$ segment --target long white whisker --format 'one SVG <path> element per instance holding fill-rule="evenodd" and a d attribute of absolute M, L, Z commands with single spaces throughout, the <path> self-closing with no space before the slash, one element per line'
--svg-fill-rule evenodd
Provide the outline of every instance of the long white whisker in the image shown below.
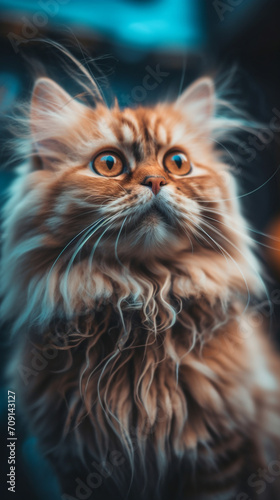
<path fill-rule="evenodd" d="M 254 272 L 255 273 L 263 288 L 267 299 L 270 304 L 270 300 L 266 285 L 265 284 L 260 274 L 257 269 L 253 266 L 251 260 L 249 260 L 237 246 L 228 238 L 220 231 L 211 224 L 207 223 L 202 218 L 201 223 L 202 223 L 211 230 L 213 231 L 221 237 L 237 250 L 239 253 L 245 260 Z"/>
<path fill-rule="evenodd" d="M 216 201 L 222 202 L 225 201 L 230 201 L 243 198 L 252 194 L 253 194 L 262 188 L 269 183 L 278 172 L 280 168 L 280 166 L 279 164 L 277 168 L 274 172 L 268 179 L 259 186 L 256 188 L 246 193 L 240 194 L 242 195 L 237 195 L 233 197 L 223 199 L 221 198 L 216 199 Z M 200 202 L 203 203 L 213 203 L 213 200 L 208 199 L 200 199 Z"/>
<path fill-rule="evenodd" d="M 260 245 L 267 248 L 273 249 L 277 249 L 277 247 L 274 247 L 266 244 L 250 236 L 250 239 L 259 245 Z M 207 220 L 212 220 L 212 221 L 225 226 L 228 227 L 228 225 L 224 222 L 222 221 L 209 216 L 206 216 L 204 213 L 203 217 L 209 219 Z M 231 230 L 232 230 L 238 234 L 241 235 L 245 234 L 241 231 L 240 231 L 232 226 L 231 225 Z M 273 239 L 278 240 L 280 241 L 280 239 L 276 238 Z M 264 236 L 264 233 L 260 233 L 258 234 L 263 234 Z M 243 228 L 247 229 L 246 227 Z M 267 236 L 269 236 L 268 234 Z"/>
<path fill-rule="evenodd" d="M 90 238 L 95 234 L 97 230 L 105 224 L 109 224 L 111 220 L 111 218 L 107 218 L 107 219 L 102 218 L 100 224 L 95 224 L 94 229 L 88 232 L 87 233 L 84 238 L 82 242 L 77 247 L 75 251 L 72 255 L 70 259 L 63 277 L 63 288 L 65 296 L 67 296 L 67 289 L 69 273 L 72 266 L 76 257 Z"/>
<path fill-rule="evenodd" d="M 202 227 L 198 225 L 193 221 L 192 221 L 199 229 L 219 247 L 233 262 L 239 271 L 244 281 L 246 287 L 247 295 L 247 302 L 245 307 L 242 313 L 243 314 L 246 312 L 249 306 L 251 298 L 250 290 L 246 279 L 244 274 L 242 270 L 236 261 L 230 254 L 230 253 L 226 251 L 224 247 L 214 240 Z M 203 222 L 203 221 L 204 220 L 200 221 Z"/>
<path fill-rule="evenodd" d="M 207 235 L 208 239 L 204 237 L 204 236 L 200 234 L 200 230 L 202 229 L 197 223 L 188 216 L 185 214 L 184 213 L 184 218 L 188 220 L 192 223 L 199 229 L 198 234 L 199 237 L 201 238 L 209 245 L 215 250 L 215 247 L 209 242 L 209 238 L 211 240 L 225 258 L 227 260 L 226 256 L 225 256 L 223 251 L 217 242 L 209 235 L 205 231 L 201 230 Z"/>
<path fill-rule="evenodd" d="M 280 242 L 280 238 L 272 236 L 268 233 L 263 232 L 253 228 L 244 224 L 237 223 L 234 217 L 230 214 L 217 209 L 213 209 L 213 208 L 208 207 L 204 209 L 207 212 L 222 216 L 224 218 L 226 214 L 227 219 L 231 219 L 234 223 L 234 225 L 238 226 L 246 230 L 265 237 L 272 239 L 273 241 Z M 257 243 L 262 244 L 259 240 L 255 240 Z M 217 222 L 221 222 L 218 219 Z M 212 219 L 215 220 L 217 219 Z"/>
<path fill-rule="evenodd" d="M 120 260 L 117 253 L 117 248 L 119 241 L 122 230 L 126 221 L 128 217 L 129 216 L 126 216 L 123 221 L 118 234 L 116 239 L 115 246 L 115 256 L 118 263 L 123 267 L 125 267 L 121 261 Z"/>
<path fill-rule="evenodd" d="M 58 261 L 62 255 L 73 242 L 81 235 L 85 232 L 87 231 L 86 235 L 93 227 L 93 226 L 97 224 L 100 220 L 104 219 L 104 217 L 99 219 L 82 230 L 69 241 L 62 250 L 57 257 L 52 265 L 48 274 L 49 275 L 50 275 Z"/>
<path fill-rule="evenodd" d="M 100 242 L 105 233 L 113 226 L 114 222 L 114 221 L 110 224 L 109 224 L 98 238 L 93 247 L 91 251 L 89 259 L 90 265 L 90 273 L 92 269 L 92 267 L 94 254 L 98 245 Z M 111 221 L 112 220 L 108 221 L 111 222 Z"/>

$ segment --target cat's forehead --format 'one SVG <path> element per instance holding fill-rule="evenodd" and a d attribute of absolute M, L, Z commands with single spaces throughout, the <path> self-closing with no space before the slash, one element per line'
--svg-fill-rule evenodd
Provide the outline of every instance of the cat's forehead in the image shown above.
<path fill-rule="evenodd" d="M 98 131 L 104 140 L 108 141 L 114 145 L 122 145 L 125 147 L 129 147 L 133 150 L 135 157 L 139 160 L 148 154 L 156 153 L 160 148 L 177 144 L 181 142 L 185 133 L 185 124 L 180 121 L 180 116 L 170 108 L 161 106 L 153 108 L 142 108 L 132 109 L 128 108 L 123 110 L 115 109 L 100 114 L 97 123 Z"/>

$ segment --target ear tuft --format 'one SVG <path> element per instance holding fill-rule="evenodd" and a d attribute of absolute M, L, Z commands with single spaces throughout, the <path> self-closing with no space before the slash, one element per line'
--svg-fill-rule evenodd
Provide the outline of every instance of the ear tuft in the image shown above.
<path fill-rule="evenodd" d="M 214 84 L 212 79 L 208 77 L 204 77 L 199 79 L 189 86 L 178 99 L 175 104 L 175 107 L 179 109 L 187 115 L 192 115 L 192 117 L 197 123 L 202 124 L 204 123 L 212 117 L 214 111 L 215 93 L 215 89 Z"/>

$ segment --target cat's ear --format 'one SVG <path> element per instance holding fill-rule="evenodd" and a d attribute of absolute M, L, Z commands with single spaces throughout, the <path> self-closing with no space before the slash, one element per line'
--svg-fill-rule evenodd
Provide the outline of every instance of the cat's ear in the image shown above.
<path fill-rule="evenodd" d="M 39 78 L 36 82 L 33 90 L 30 113 L 30 125 L 33 147 L 36 153 L 46 164 L 57 161 L 69 143 L 71 128 L 84 113 L 85 106 L 74 99 L 64 90 L 57 84 L 49 78 Z"/>
<path fill-rule="evenodd" d="M 207 124 L 207 120 L 211 118 L 214 112 L 215 92 L 214 84 L 212 79 L 208 77 L 204 77 L 199 79 L 187 88 L 177 100 L 174 106 L 179 109 L 197 123 L 200 124 Z"/>

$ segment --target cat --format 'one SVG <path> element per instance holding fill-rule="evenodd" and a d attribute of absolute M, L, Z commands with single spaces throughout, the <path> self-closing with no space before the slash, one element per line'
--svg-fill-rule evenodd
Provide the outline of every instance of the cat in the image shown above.
<path fill-rule="evenodd" d="M 8 325 L 16 346 L 10 370 L 22 406 L 46 456 L 50 459 L 60 480 L 62 499 L 136 499 L 243 500 L 279 497 L 278 480 L 265 483 L 264 496 L 260 496 L 260 484 L 249 475 L 277 460 L 280 447 L 279 362 L 264 327 L 253 326 L 250 320 L 249 294 L 260 296 L 264 287 L 252 240 L 240 210 L 235 179 L 229 166 L 215 146 L 225 138 L 233 139 L 243 120 L 228 114 L 232 105 L 219 98 L 213 79 L 206 76 L 195 81 L 175 101 L 152 106 L 120 109 L 117 102 L 110 109 L 89 73 L 79 65 L 87 79 L 84 90 L 94 95 L 95 106 L 88 106 L 82 94 L 75 99 L 50 78 L 42 77 L 36 80 L 28 112 L 29 133 L 22 137 L 22 162 L 5 206 L 2 227 L 1 292 L 2 298 L 1 315 Z"/>

